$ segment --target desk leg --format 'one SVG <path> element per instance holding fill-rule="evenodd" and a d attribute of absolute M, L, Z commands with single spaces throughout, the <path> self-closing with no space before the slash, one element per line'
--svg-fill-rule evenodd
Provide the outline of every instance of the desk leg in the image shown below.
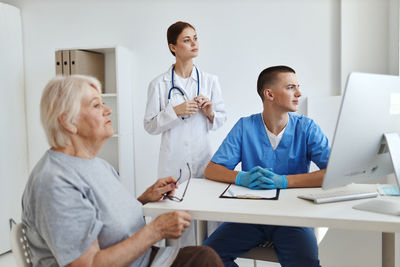
<path fill-rule="evenodd" d="M 314 229 L 314 233 L 316 237 L 317 243 L 319 246 L 320 244 L 324 238 L 329 229 L 328 227 L 315 227 Z"/>
<path fill-rule="evenodd" d="M 395 267 L 395 233 L 382 233 L 382 267 Z"/>
<path fill-rule="evenodd" d="M 196 241 L 197 239 L 197 245 L 201 245 L 203 241 L 204 241 L 207 236 L 207 221 L 202 220 L 198 220 L 197 223 L 197 236 Z"/>

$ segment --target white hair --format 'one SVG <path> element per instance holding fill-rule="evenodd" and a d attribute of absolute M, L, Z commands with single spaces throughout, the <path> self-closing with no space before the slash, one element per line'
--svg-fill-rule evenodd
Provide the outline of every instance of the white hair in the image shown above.
<path fill-rule="evenodd" d="M 66 124 L 73 124 L 78 120 L 83 96 L 87 93 L 88 86 L 93 87 L 101 93 L 101 83 L 95 78 L 90 76 L 80 75 L 72 75 L 70 76 L 57 76 L 48 82 L 43 92 L 40 105 L 40 113 L 41 121 L 49 143 L 51 147 L 58 148 L 66 147 L 70 142 L 69 134 L 68 133 L 60 122 L 59 119 L 62 114 Z"/>

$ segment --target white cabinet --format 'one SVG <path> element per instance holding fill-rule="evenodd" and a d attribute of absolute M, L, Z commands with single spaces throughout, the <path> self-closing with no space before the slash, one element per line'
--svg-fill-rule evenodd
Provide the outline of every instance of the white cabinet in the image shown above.
<path fill-rule="evenodd" d="M 134 187 L 134 155 L 133 132 L 132 86 L 132 69 L 131 65 L 132 61 L 132 55 L 130 51 L 124 47 L 116 46 L 117 47 L 95 48 L 66 48 L 70 50 L 76 49 L 104 53 L 104 65 L 105 69 L 104 74 L 104 87 L 102 97 L 104 103 L 112 109 L 111 119 L 114 131 L 114 135 L 106 141 L 98 156 L 109 162 L 119 174 L 122 182 L 134 196 L 135 192 Z"/>

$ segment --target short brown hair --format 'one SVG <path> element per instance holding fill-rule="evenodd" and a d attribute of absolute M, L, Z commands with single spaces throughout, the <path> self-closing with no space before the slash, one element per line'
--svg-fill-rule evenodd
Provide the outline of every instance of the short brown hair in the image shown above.
<path fill-rule="evenodd" d="M 178 21 L 170 26 L 167 31 L 167 37 L 168 45 L 171 44 L 176 45 L 177 39 L 179 35 L 180 34 L 181 34 L 184 29 L 189 27 L 195 30 L 195 28 L 190 24 L 186 22 Z M 170 50 L 170 51 L 175 57 L 175 53 L 174 52 Z"/>
<path fill-rule="evenodd" d="M 282 65 L 278 65 L 280 66 L 275 66 L 269 67 L 263 70 L 259 75 L 257 82 L 257 91 L 263 102 L 264 98 L 264 91 L 265 87 L 269 87 L 276 83 L 278 79 L 278 74 L 281 73 L 296 73 L 295 70 L 290 67 Z"/>

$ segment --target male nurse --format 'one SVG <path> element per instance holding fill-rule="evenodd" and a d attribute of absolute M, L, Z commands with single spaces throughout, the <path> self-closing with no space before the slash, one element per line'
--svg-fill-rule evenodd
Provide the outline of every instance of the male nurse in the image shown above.
<path fill-rule="evenodd" d="M 319 127 L 312 119 L 293 113 L 297 110 L 301 94 L 295 71 L 287 66 L 273 66 L 262 71 L 258 77 L 257 86 L 258 93 L 263 103 L 263 112 L 242 118 L 238 121 L 229 133 L 205 169 L 205 178 L 212 180 L 235 184 L 253 189 L 283 189 L 297 187 L 317 187 L 321 186 L 330 153 L 330 149 L 327 138 Z M 273 242 L 280 264 L 284 267 L 307 267 L 320 266 L 318 256 L 318 248 L 315 236 L 312 228 L 234 223 L 223 223 L 203 244 L 214 248 L 222 259 L 226 266 L 237 266 L 234 260 L 251 249 L 267 242 Z M 320 170 L 309 173 L 311 160 L 317 165 Z M 242 165 L 242 171 L 233 170 L 240 161 Z"/>

